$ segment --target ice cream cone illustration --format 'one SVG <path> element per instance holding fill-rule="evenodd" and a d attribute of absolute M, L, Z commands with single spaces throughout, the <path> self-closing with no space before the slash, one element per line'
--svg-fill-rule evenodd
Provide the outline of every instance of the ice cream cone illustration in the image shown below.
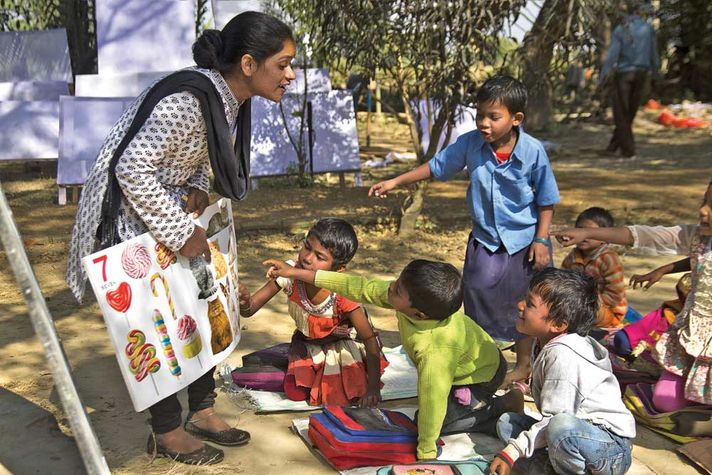
<path fill-rule="evenodd" d="M 229 346 L 233 339 L 232 335 L 232 331 L 228 317 L 223 305 L 216 292 L 208 302 L 208 316 L 211 329 L 211 347 L 213 354 L 217 354 Z"/>
<path fill-rule="evenodd" d="M 194 319 L 187 315 L 185 315 L 178 320 L 178 329 L 177 331 L 178 339 L 185 342 L 185 343 L 181 351 L 185 358 L 190 359 L 197 356 L 202 350 L 202 339 L 196 323 Z"/>

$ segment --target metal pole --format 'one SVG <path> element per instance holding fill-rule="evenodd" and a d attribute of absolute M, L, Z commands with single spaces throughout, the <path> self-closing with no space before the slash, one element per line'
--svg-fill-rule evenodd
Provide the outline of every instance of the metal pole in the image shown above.
<path fill-rule="evenodd" d="M 27 303 L 32 324 L 44 348 L 49 367 L 52 373 L 58 393 L 70 424 L 87 472 L 91 475 L 110 474 L 109 469 L 98 440 L 91 426 L 72 378 L 71 370 L 45 300 L 43 296 L 26 254 L 10 208 L 0 182 L 0 236 L 9 262 L 21 291 Z"/>

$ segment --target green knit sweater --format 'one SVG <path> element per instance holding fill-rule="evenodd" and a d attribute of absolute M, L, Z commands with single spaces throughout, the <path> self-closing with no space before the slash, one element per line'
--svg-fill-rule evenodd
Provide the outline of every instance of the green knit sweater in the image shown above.
<path fill-rule="evenodd" d="M 500 360 L 499 350 L 491 337 L 476 323 L 460 311 L 441 321 L 412 319 L 400 312 L 396 312 L 403 347 L 417 368 L 418 378 L 418 442 L 417 459 L 434 459 L 437 455 L 436 444 L 446 412 L 449 393 L 453 385 L 466 385 L 490 381 L 496 373 Z M 388 288 L 390 281 L 364 278 L 337 272 L 316 271 L 315 286 L 328 289 L 351 300 L 368 303 L 385 308 L 392 308 L 388 301 Z"/>

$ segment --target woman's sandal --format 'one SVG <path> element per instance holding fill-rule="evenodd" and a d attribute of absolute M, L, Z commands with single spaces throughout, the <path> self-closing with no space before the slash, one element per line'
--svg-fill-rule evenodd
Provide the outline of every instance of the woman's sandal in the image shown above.
<path fill-rule="evenodd" d="M 192 465 L 212 465 L 222 462 L 224 458 L 224 452 L 221 450 L 206 444 L 201 448 L 189 453 L 185 453 L 175 452 L 159 445 L 154 433 L 149 435 L 146 452 L 153 457 L 166 457 L 180 463 Z"/>
<path fill-rule="evenodd" d="M 185 431 L 198 439 L 210 441 L 223 446 L 240 446 L 248 443 L 250 439 L 250 433 L 241 429 L 233 428 L 228 429 L 218 432 L 212 432 L 199 428 L 195 423 L 206 418 L 196 419 L 192 419 L 193 413 L 190 413 L 184 427 Z M 206 417 L 210 417 L 211 413 Z"/>

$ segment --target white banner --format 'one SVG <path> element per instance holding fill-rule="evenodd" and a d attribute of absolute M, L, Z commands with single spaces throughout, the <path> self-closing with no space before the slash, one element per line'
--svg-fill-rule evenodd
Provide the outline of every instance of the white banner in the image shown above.
<path fill-rule="evenodd" d="M 239 312 L 237 296 L 237 250 L 230 200 L 222 199 L 209 207 L 196 222 L 207 230 L 211 249 L 211 263 L 206 265 L 202 257 L 190 260 L 172 252 L 147 233 L 84 258 L 83 263 L 103 314 L 122 374 L 136 411 L 141 411 L 185 387 L 221 362 L 235 349 L 240 337 Z"/>

